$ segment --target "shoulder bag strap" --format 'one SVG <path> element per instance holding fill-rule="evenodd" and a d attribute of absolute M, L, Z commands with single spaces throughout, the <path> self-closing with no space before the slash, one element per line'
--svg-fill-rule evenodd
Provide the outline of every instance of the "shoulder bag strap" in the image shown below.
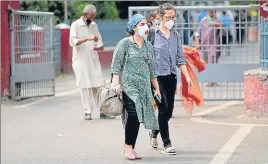
<path fill-rule="evenodd" d="M 126 62 L 128 58 L 128 54 L 127 51 L 129 47 L 130 41 L 128 39 L 127 45 L 125 51 L 125 57 L 126 57 L 124 61 L 124 65 L 125 65 Z M 110 84 L 111 83 L 112 83 L 113 74 L 111 74 Z M 124 67 L 124 66 L 123 66 L 123 67 Z"/>

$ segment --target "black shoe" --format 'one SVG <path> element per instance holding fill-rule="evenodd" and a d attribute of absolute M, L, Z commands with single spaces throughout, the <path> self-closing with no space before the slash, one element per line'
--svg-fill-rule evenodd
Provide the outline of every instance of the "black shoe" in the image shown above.
<path fill-rule="evenodd" d="M 91 115 L 92 114 L 85 114 L 85 120 L 92 120 Z"/>
<path fill-rule="evenodd" d="M 117 117 L 113 116 L 110 116 L 103 113 L 100 113 L 100 118 L 103 119 L 115 119 Z"/>

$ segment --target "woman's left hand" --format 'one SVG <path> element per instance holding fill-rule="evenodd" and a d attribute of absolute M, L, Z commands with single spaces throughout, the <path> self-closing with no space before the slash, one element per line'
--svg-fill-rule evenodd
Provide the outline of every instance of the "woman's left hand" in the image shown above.
<path fill-rule="evenodd" d="M 190 77 L 187 77 L 186 80 L 188 85 L 188 89 L 191 89 L 193 87 L 193 83 Z"/>
<path fill-rule="evenodd" d="M 112 82 L 111 87 L 111 88 L 115 90 L 118 95 L 122 92 L 121 85 L 119 84 L 113 84 Z"/>
<path fill-rule="evenodd" d="M 156 92 L 154 93 L 156 97 L 157 95 L 160 99 L 161 101 L 161 94 L 159 89 L 154 91 Z"/>

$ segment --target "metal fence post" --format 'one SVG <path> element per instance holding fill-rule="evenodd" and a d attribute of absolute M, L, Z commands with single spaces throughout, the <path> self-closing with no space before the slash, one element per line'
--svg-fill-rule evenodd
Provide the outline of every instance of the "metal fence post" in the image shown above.
<path fill-rule="evenodd" d="M 54 65 L 55 61 L 54 48 L 53 38 L 54 36 L 53 37 L 54 33 L 54 15 L 52 16 L 50 16 L 50 44 L 51 44 L 50 46 L 51 56 L 53 60 L 49 60 L 52 61 Z M 53 88 L 52 86 L 53 90 L 53 97 L 55 94 L 55 78 L 53 79 L 54 83 L 53 81 Z M 54 69 L 55 71 L 55 68 Z"/>
<path fill-rule="evenodd" d="M 132 16 L 133 12 L 131 7 L 129 7 L 128 13 L 128 17 L 129 21 Z"/>
<path fill-rule="evenodd" d="M 14 98 L 15 96 L 16 89 L 15 86 L 15 79 L 14 81 L 15 74 L 15 70 L 14 66 L 15 62 L 15 22 L 14 18 L 15 20 L 15 15 L 13 11 L 12 10 L 11 17 L 10 27 L 11 33 L 11 38 L 10 42 L 11 40 L 10 49 L 11 47 L 10 51 L 11 67 L 11 71 L 10 75 L 11 73 L 10 80 L 10 90 L 11 98 Z"/>
<path fill-rule="evenodd" d="M 268 8 L 268 1 L 261 0 L 260 3 L 260 23 L 261 29 L 260 27 L 261 39 L 261 66 L 263 71 L 268 71 L 268 11 L 264 8 Z"/>
<path fill-rule="evenodd" d="M 262 70 L 264 71 L 268 71 L 268 21 L 266 21 L 263 17 L 261 20 L 261 62 Z"/>

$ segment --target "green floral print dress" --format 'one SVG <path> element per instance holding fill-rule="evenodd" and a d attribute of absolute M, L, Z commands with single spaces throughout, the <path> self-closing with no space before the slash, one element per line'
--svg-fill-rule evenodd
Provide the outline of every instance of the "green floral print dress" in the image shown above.
<path fill-rule="evenodd" d="M 157 77 L 155 71 L 155 67 L 154 52 L 151 43 L 145 40 L 140 49 L 134 41 L 132 37 L 126 37 L 119 41 L 114 51 L 111 69 L 112 74 L 120 75 L 120 82 L 122 90 L 134 101 L 136 109 L 139 122 L 144 124 L 146 129 L 157 130 L 159 129 L 157 118 L 156 118 L 152 102 L 151 81 L 150 83 L 151 78 Z M 127 112 L 124 112 L 122 116 L 124 126 L 127 116 Z"/>

